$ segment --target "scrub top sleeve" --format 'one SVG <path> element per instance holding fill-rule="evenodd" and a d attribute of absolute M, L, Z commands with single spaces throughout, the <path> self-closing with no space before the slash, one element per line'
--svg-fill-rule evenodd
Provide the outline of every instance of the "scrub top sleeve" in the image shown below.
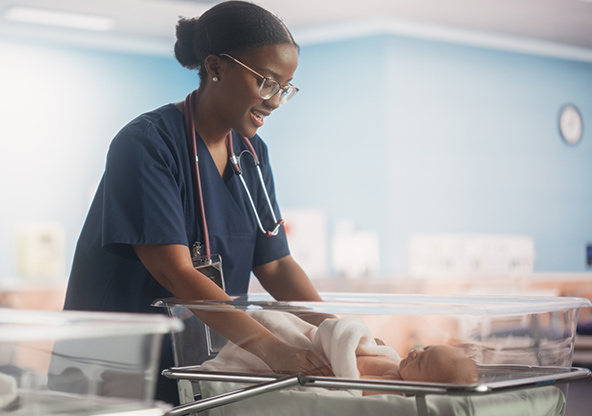
<path fill-rule="evenodd" d="M 179 181 L 178 164 L 162 133 L 151 124 L 145 125 L 141 124 L 137 126 L 129 126 L 120 132 L 113 141 L 107 156 L 103 200 L 103 221 L 102 246 L 108 252 L 129 258 L 138 259 L 131 245 L 154 244 L 177 244 L 188 245 L 183 206 Z"/>
<path fill-rule="evenodd" d="M 253 267 L 268 263 L 272 261 L 277 260 L 290 254 L 287 238 L 283 225 L 276 236 L 267 237 L 262 233 L 258 231 L 257 235 L 255 252 L 254 256 Z M 267 147 L 263 141 L 259 139 L 256 149 L 261 164 L 261 168 L 264 181 L 266 187 L 277 218 L 281 219 L 281 213 L 276 199 L 274 181 L 269 159 Z M 261 192 L 261 197 L 259 202 L 260 206 L 265 206 L 267 210 L 267 203 L 264 199 L 263 192 Z"/>

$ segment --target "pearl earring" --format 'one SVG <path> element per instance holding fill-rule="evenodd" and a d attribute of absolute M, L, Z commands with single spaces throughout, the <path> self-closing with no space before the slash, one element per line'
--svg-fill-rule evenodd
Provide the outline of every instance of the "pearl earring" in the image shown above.
<path fill-rule="evenodd" d="M 219 78 L 215 76 L 215 77 L 212 78 L 213 83 L 214 82 L 218 82 Z"/>

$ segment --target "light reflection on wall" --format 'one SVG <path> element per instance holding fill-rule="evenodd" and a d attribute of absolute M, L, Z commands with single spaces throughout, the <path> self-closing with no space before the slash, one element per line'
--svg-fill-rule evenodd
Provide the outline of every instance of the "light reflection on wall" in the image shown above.
<path fill-rule="evenodd" d="M 23 222 L 49 222 L 62 224 L 66 234 L 66 262 L 68 270 L 75 243 L 103 169 L 109 143 L 120 128 L 140 113 L 183 97 L 195 81 L 194 76 L 168 57 L 157 57 L 64 47 L 53 44 L 18 43 L 0 40 L 0 141 L 0 187 L 2 194 L 2 203 L 0 207 L 0 278 L 15 275 L 15 261 L 14 242 L 17 225 Z"/>
<path fill-rule="evenodd" d="M 81 136 L 86 120 L 71 110 L 80 106 L 88 79 L 71 56 L 39 47 L 0 43 L 0 50 L 5 59 L 0 67 L 0 112 L 2 120 L 0 135 L 0 163 L 2 172 L 0 179 L 3 203 L 0 211 L 2 216 L 2 227 L 0 260 L 2 264 L 1 270 L 5 273 L 14 267 L 15 254 L 12 248 L 15 237 L 15 229 L 20 222 L 55 221 L 60 222 L 61 214 L 85 204 L 88 199 L 79 197 L 77 176 L 75 172 L 79 171 L 80 161 L 89 145 L 82 140 L 71 140 L 73 135 Z"/>

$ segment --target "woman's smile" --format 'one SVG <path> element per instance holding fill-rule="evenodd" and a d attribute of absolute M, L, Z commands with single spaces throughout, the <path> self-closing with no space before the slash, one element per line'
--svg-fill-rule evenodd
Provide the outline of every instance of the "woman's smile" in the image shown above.
<path fill-rule="evenodd" d="M 253 109 L 251 109 L 250 114 L 253 121 L 256 127 L 259 128 L 263 126 L 265 117 L 269 116 L 272 113 L 269 111 L 264 111 Z"/>

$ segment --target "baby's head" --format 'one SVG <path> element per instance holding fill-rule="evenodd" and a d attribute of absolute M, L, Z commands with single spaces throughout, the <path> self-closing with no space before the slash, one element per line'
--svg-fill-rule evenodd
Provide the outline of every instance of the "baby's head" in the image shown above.
<path fill-rule="evenodd" d="M 470 384 L 475 383 L 478 379 L 477 367 L 474 361 L 468 357 L 463 349 L 446 345 L 434 345 L 422 348 L 418 348 L 410 352 L 408 356 L 399 362 L 399 372 L 402 379 L 408 381 L 417 381 L 461 384 Z"/>

